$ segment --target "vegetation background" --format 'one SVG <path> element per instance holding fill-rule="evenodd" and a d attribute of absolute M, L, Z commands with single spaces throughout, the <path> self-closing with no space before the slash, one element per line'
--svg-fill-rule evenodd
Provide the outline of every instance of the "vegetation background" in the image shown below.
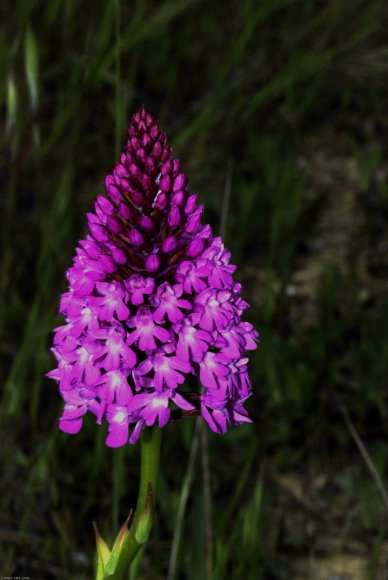
<path fill-rule="evenodd" d="M 94 545 L 92 520 L 96 520 L 105 537 L 112 539 L 137 497 L 138 448 L 105 449 L 104 430 L 89 422 L 78 437 L 65 436 L 56 429 L 61 405 L 55 385 L 43 377 L 54 363 L 49 351 L 52 328 L 61 322 L 56 309 L 77 239 L 85 233 L 85 216 L 118 155 L 130 116 L 142 102 L 156 115 L 207 209 L 207 218 L 216 229 L 222 227 L 252 308 L 248 316 L 261 331 L 261 347 L 252 357 L 251 370 L 255 393 L 248 406 L 255 423 L 231 431 L 225 436 L 199 437 L 193 421 L 168 426 L 164 433 L 157 522 L 137 574 L 138 579 L 386 579 L 388 575 L 387 473 L 388 447 L 388 300 L 388 165 L 387 148 L 388 106 L 388 5 L 382 0 L 164 0 L 13 0 L 0 4 L 0 70 L 1 304 L 0 575 L 79 580 L 93 578 Z M 186 513 L 177 522 L 177 514 L 187 495 Z"/>

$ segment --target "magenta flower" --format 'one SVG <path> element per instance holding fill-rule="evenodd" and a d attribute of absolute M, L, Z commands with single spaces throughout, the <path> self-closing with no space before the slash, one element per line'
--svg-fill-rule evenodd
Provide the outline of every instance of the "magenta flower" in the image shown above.
<path fill-rule="evenodd" d="M 101 340 L 102 343 L 99 354 L 98 359 L 99 366 L 108 372 L 111 370 L 118 369 L 124 367 L 131 370 L 136 364 L 136 356 L 133 350 L 127 345 L 127 335 L 124 328 L 120 325 L 112 321 L 112 326 L 107 328 L 102 328 L 94 333 L 95 337 Z"/>
<path fill-rule="evenodd" d="M 58 382 L 65 405 L 60 421 L 60 428 L 67 433 L 76 433 L 81 429 L 84 413 L 93 412 L 98 424 L 105 420 L 108 424 L 107 445 L 116 447 L 137 441 L 145 424 L 163 427 L 178 413 L 200 413 L 213 431 L 223 434 L 229 425 L 238 425 L 249 420 L 244 404 L 252 392 L 245 352 L 256 348 L 258 335 L 251 324 L 240 319 L 248 305 L 241 297 L 241 286 L 233 281 L 235 266 L 229 263 L 230 253 L 225 249 L 220 237 L 213 237 L 210 226 L 201 224 L 203 205 L 198 205 L 197 194 L 189 194 L 188 178 L 180 171 L 179 161 L 173 159 L 164 134 L 160 132 L 153 118 L 142 107 L 133 117 L 129 127 L 129 136 L 119 162 L 106 180 L 106 196 L 97 196 L 93 212 L 87 215 L 89 234 L 79 243 L 73 265 L 67 272 L 69 288 L 61 297 L 60 311 L 66 318 L 65 324 L 55 329 L 53 352 L 59 364 L 47 375 Z M 196 395 L 180 388 L 185 383 L 192 384 L 197 376 L 199 385 Z"/>
<path fill-rule="evenodd" d="M 89 306 L 92 307 L 98 319 L 102 321 L 112 321 L 115 315 L 120 322 L 127 319 L 130 312 L 128 307 L 124 304 L 125 290 L 120 282 L 113 281 L 111 282 L 100 282 L 96 283 L 95 288 L 97 296 L 90 296 L 89 301 Z"/>
<path fill-rule="evenodd" d="M 118 405 L 126 405 L 132 396 L 132 392 L 127 380 L 128 373 L 118 369 L 114 369 L 103 374 L 98 385 L 97 385 L 99 392 L 99 398 L 108 403 L 112 403 L 116 401 Z"/>
<path fill-rule="evenodd" d="M 177 356 L 183 361 L 187 361 L 191 360 L 197 362 L 201 361 L 204 357 L 205 353 L 209 350 L 210 344 L 214 342 L 212 338 L 211 334 L 198 328 L 196 325 L 199 317 L 191 314 L 190 316 L 186 317 L 182 323 L 174 327 L 178 337 L 176 348 Z"/>
<path fill-rule="evenodd" d="M 152 294 L 154 287 L 155 282 L 153 278 L 144 278 L 140 275 L 135 275 L 130 276 L 130 277 L 125 283 L 129 296 L 129 300 L 131 304 L 136 306 L 145 302 L 144 294 L 148 295 Z"/>
<path fill-rule="evenodd" d="M 184 317 L 182 310 L 191 310 L 192 306 L 189 301 L 181 298 L 183 290 L 182 285 L 178 284 L 171 286 L 167 281 L 159 287 L 153 300 L 156 309 L 153 315 L 154 319 L 159 322 L 162 322 L 165 316 L 172 322 L 176 322 Z"/>
<path fill-rule="evenodd" d="M 163 343 L 167 342 L 171 340 L 171 333 L 165 328 L 155 324 L 153 314 L 149 307 L 141 307 L 134 318 L 128 322 L 129 326 L 135 326 L 135 331 L 129 332 L 127 340 L 128 344 L 136 343 L 141 351 L 154 351 L 157 347 L 156 339 Z"/>

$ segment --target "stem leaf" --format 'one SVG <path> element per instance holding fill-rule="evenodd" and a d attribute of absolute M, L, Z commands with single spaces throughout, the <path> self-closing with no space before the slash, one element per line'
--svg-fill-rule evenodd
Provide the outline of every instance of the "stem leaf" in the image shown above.
<path fill-rule="evenodd" d="M 97 549 L 97 573 L 96 580 L 104 580 L 106 567 L 109 561 L 111 554 L 111 552 L 108 546 L 100 534 L 96 523 L 93 522 L 95 532 Z"/>

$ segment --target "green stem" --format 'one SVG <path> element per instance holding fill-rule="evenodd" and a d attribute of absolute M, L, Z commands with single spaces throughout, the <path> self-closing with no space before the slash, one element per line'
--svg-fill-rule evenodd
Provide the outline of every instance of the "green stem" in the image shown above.
<path fill-rule="evenodd" d="M 139 492 L 135 514 L 129 531 L 124 527 L 118 536 L 112 549 L 111 556 L 106 568 L 105 577 L 111 580 L 121 580 L 128 571 L 129 567 L 148 539 L 152 524 L 153 508 L 155 502 L 160 456 L 161 430 L 156 426 L 144 430 L 141 436 L 141 462 Z"/>
<path fill-rule="evenodd" d="M 133 526 L 136 527 L 141 519 L 145 509 L 147 502 L 149 490 L 149 485 L 151 485 L 153 504 L 155 501 L 160 459 L 161 429 L 155 425 L 150 428 L 146 428 L 143 432 L 140 439 L 141 443 L 141 466 L 139 492 Z"/>

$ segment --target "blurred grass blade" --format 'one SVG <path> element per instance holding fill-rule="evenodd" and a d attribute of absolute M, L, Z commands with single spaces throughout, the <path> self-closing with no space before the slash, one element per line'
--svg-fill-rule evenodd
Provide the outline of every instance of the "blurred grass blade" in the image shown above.
<path fill-rule="evenodd" d="M 160 33 L 160 31 L 183 12 L 194 4 L 202 0 L 182 0 L 178 1 L 160 3 L 159 7 L 152 16 L 147 18 L 141 23 L 136 22 L 136 29 L 134 29 L 132 21 L 129 23 L 127 31 L 123 36 L 123 43 L 122 47 L 123 51 L 127 51 L 128 49 L 133 47 L 138 43 L 150 37 L 156 33 Z M 101 68 L 105 70 L 110 67 L 115 60 L 116 56 L 116 48 L 114 45 L 111 50 L 105 55 Z"/>
<path fill-rule="evenodd" d="M 33 113 L 36 113 L 38 106 L 38 49 L 35 34 L 29 25 L 28 25 L 25 36 L 25 71 L 29 94 L 31 106 Z"/>
<path fill-rule="evenodd" d="M 184 519 L 188 499 L 191 488 L 194 472 L 195 463 L 198 450 L 201 430 L 202 420 L 200 417 L 196 422 L 195 429 L 193 435 L 188 464 L 183 481 L 179 499 L 179 504 L 174 527 L 174 532 L 168 570 L 167 580 L 175 580 L 177 573 L 177 568 L 179 553 L 179 549 L 181 541 Z"/>
<path fill-rule="evenodd" d="M 6 133 L 8 137 L 12 134 L 16 126 L 17 120 L 17 89 L 14 76 L 13 71 L 10 71 L 7 81 L 6 108 L 7 108 L 6 123 Z"/>

